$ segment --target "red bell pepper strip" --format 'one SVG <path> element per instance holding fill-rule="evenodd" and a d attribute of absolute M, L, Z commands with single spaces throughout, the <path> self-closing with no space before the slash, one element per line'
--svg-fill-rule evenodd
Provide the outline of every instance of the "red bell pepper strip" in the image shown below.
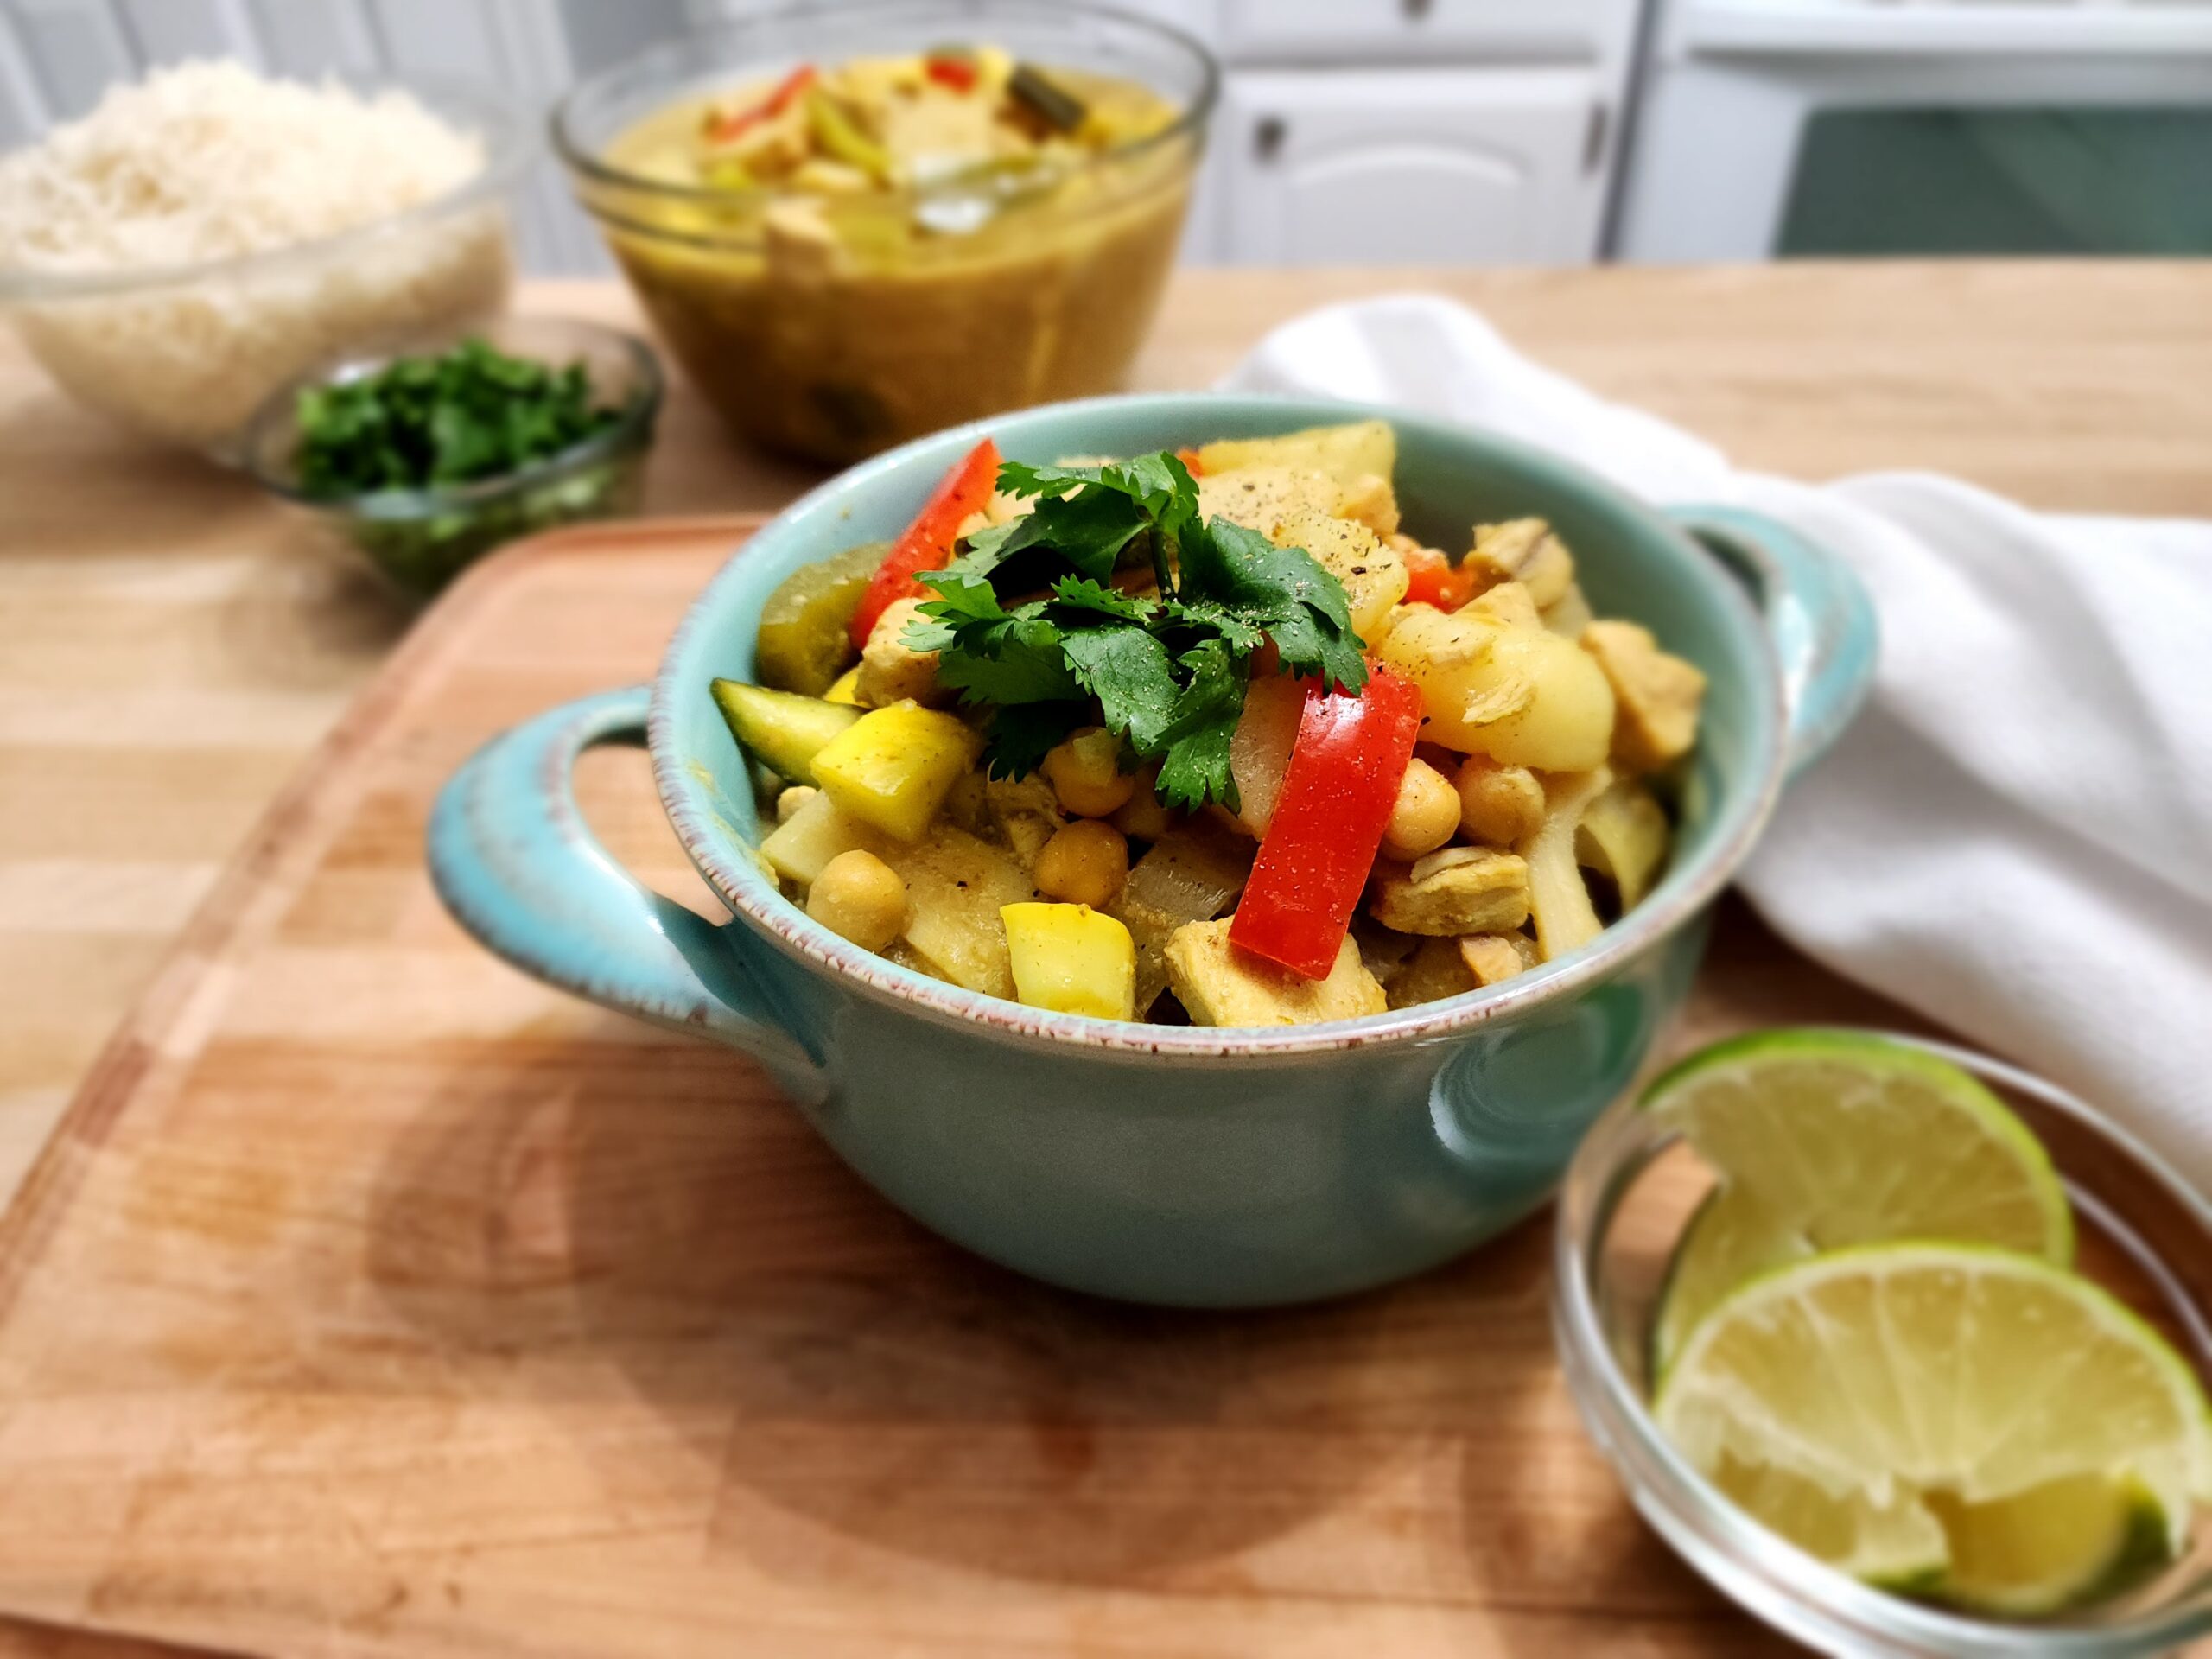
<path fill-rule="evenodd" d="M 971 91 L 976 83 L 979 70 L 974 58 L 949 54 L 932 55 L 925 60 L 925 73 L 930 79 L 963 93 Z"/>
<path fill-rule="evenodd" d="M 870 632 L 888 607 L 903 598 L 932 596 L 915 578 L 921 573 L 943 568 L 951 559 L 960 524 L 988 504 L 995 488 L 1001 457 L 994 441 L 987 436 L 953 467 L 887 553 L 867 588 L 850 622 L 850 639 L 856 649 L 864 648 Z"/>
<path fill-rule="evenodd" d="M 1462 567 L 1453 567 L 1445 556 L 1433 550 L 1421 549 L 1405 555 L 1409 580 L 1406 598 L 1407 602 L 1427 604 L 1446 611 L 1453 611 L 1464 606 L 1474 595 L 1475 577 Z"/>
<path fill-rule="evenodd" d="M 1421 698 L 1414 683 L 1376 667 L 1357 695 L 1315 684 L 1309 690 L 1280 794 L 1229 933 L 1231 944 L 1311 980 L 1328 977 L 1372 868 L 1421 725 Z"/>
<path fill-rule="evenodd" d="M 797 67 L 759 104 L 738 111 L 714 114 L 707 123 L 705 135 L 710 143 L 728 143 L 760 123 L 782 114 L 817 78 L 817 69 L 810 64 Z"/>
<path fill-rule="evenodd" d="M 1199 450 L 1191 447 L 1182 447 L 1174 452 L 1177 458 L 1194 479 L 1205 474 Z"/>

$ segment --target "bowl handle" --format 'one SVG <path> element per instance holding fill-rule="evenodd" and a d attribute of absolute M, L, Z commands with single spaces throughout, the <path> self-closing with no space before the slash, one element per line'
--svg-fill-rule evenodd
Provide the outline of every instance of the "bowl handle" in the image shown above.
<path fill-rule="evenodd" d="M 1779 520 L 1752 511 L 1721 505 L 1691 505 L 1668 509 L 1669 516 L 1707 547 L 1751 590 L 1765 623 L 1783 670 L 1789 731 L 1788 770 L 1793 778 L 1828 751 L 1857 713 L 1872 686 L 1879 652 L 1876 613 L 1863 584 L 1847 566 Z"/>
<path fill-rule="evenodd" d="M 584 822 L 573 787 L 573 770 L 585 749 L 607 743 L 643 744 L 651 689 L 639 685 L 596 694 L 550 710 L 491 740 L 453 775 L 436 799 L 429 826 L 428 862 L 434 886 L 450 914 L 481 944 L 522 970 L 590 1001 L 669 1028 L 720 1040 L 754 1054 L 795 1094 L 819 1093 L 817 1062 L 776 1016 L 771 994 L 741 951 L 751 941 L 645 887 L 616 862 Z"/>

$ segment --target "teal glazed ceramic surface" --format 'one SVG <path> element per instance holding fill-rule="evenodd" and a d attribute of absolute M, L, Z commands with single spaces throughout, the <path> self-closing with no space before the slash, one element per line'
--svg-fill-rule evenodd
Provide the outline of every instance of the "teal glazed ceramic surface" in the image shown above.
<path fill-rule="evenodd" d="M 859 466 L 804 498 L 749 541 L 693 604 L 651 686 L 614 690 L 550 712 L 493 741 L 447 785 L 429 828 L 433 879 L 458 920 L 494 951 L 547 981 L 613 1007 L 755 1054 L 839 1155 L 890 1200 L 943 1235 L 1010 1267 L 1069 1287 L 1149 1303 L 1217 1306 L 1284 1303 L 1350 1292 L 1420 1271 L 1497 1235 L 1548 1197 L 1586 1127 L 1628 1085 L 1696 970 L 1708 907 L 1746 854 L 1789 775 L 1834 741 L 1865 694 L 1876 652 L 1871 607 L 1846 571 L 1780 525 L 1734 510 L 1656 512 L 1563 460 L 1494 437 L 1383 409 L 1243 397 L 1155 394 L 1052 405 L 936 435 Z M 712 677 L 752 677 L 754 627 L 765 599 L 792 569 L 860 541 L 894 536 L 950 463 L 988 430 L 1008 457 L 1042 462 L 1075 453 L 1131 453 L 1373 416 L 1399 432 L 1398 494 L 1408 529 L 1450 543 L 1474 523 L 1541 513 L 1569 543 L 1596 610 L 1641 620 L 1710 677 L 1703 731 L 1669 874 L 1642 906 L 1587 948 L 1490 989 L 1366 1019 L 1277 1031 L 1154 1027 L 1051 1014 L 969 992 L 899 968 L 828 932 L 781 896 L 751 851 L 760 833 L 742 757 L 709 696 Z M 639 887 L 595 843 L 577 810 L 569 776 L 584 747 L 644 738 L 674 828 L 734 918 L 717 926 Z"/>

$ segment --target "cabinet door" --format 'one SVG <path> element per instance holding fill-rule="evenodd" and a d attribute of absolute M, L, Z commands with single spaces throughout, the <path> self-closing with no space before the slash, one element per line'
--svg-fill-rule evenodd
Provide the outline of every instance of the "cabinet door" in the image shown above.
<path fill-rule="evenodd" d="M 1219 142 L 1224 258 L 1238 264 L 1577 264 L 1595 257 L 1604 195 L 1608 115 L 1593 72 L 1566 68 L 1460 71 L 1250 72 L 1229 76 Z"/>

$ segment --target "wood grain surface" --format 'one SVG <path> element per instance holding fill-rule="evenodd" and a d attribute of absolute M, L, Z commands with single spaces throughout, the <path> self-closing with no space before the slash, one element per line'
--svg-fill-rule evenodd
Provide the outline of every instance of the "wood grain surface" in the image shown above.
<path fill-rule="evenodd" d="M 1551 1352 L 1542 1217 L 1484 1253 L 1395 1290 L 1310 1310 L 1232 1316 L 1150 1313 L 1043 1289 L 936 1241 L 861 1187 L 741 1056 L 635 1025 L 537 986 L 474 948 L 439 910 L 419 856 L 428 804 L 449 769 L 493 731 L 564 697 L 648 675 L 673 619 L 739 535 L 711 523 L 571 534 L 482 569 L 416 630 L 245 848 L 92 1077 L 0 1229 L 0 1615 L 251 1656 L 1033 1656 L 1751 1654 L 1778 1645 L 1703 1589 L 1643 1527 L 1578 1428 Z M 1810 969 L 1732 907 L 1682 1042 L 1746 1022 L 1901 1017 Z M 624 861 L 712 914 L 632 750 L 590 755 L 579 782 L 588 816 Z M 25 1625 L 0 1631 L 0 1656 L 135 1659 Z"/>
<path fill-rule="evenodd" d="M 366 576 L 320 547 L 312 531 L 233 474 L 136 445 L 67 404 L 13 342 L 0 336 L 0 1196 L 11 1189 L 101 1044 L 278 788 L 402 633 L 409 618 Z M 1133 378 L 1141 386 L 1197 386 L 1216 378 L 1272 325 L 1314 305 L 1395 289 L 1441 290 L 1480 308 L 1522 347 L 1600 390 L 1683 423 L 1748 464 L 1815 478 L 1878 466 L 1950 470 L 2040 506 L 2147 513 L 2212 514 L 2212 265 L 2077 263 L 1801 264 L 1730 270 L 1184 271 Z M 735 449 L 678 379 L 648 475 L 648 509 L 658 513 L 773 509 L 814 475 Z M 609 283 L 526 288 L 524 308 L 637 323 L 626 294 Z"/>

